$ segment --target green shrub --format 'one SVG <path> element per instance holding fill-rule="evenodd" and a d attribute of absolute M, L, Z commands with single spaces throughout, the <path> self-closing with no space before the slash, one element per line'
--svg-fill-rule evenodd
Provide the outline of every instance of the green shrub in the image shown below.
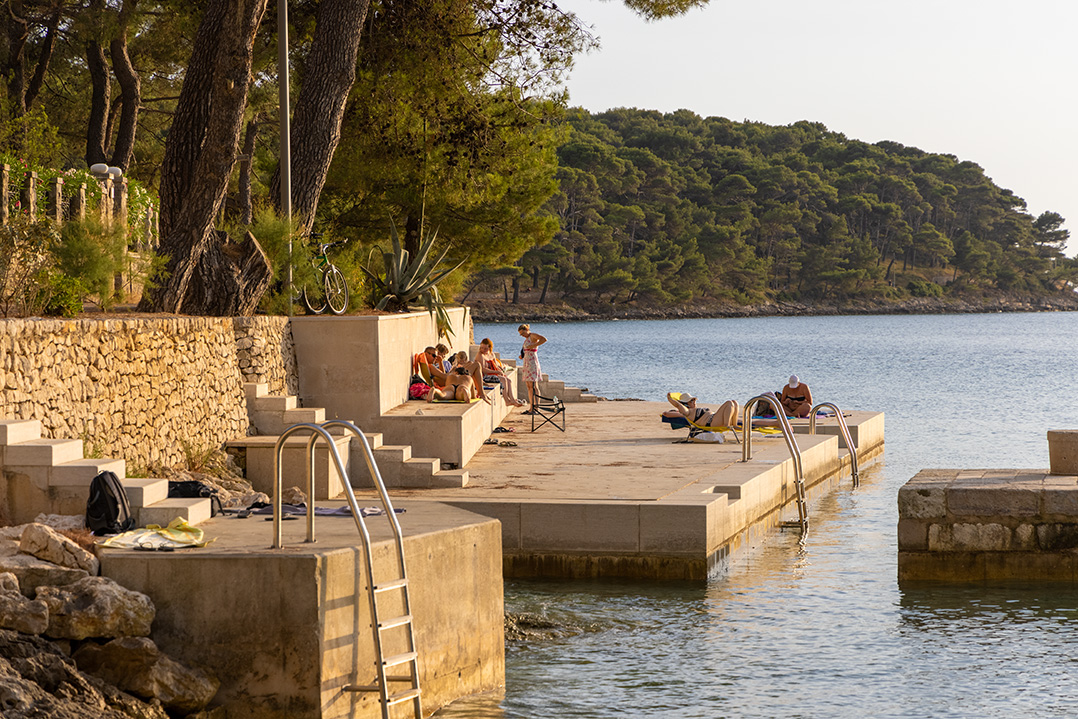
<path fill-rule="evenodd" d="M 86 288 L 78 280 L 61 273 L 51 273 L 45 290 L 48 297 L 44 304 L 44 314 L 51 316 L 58 316 L 70 318 L 75 317 L 83 310 L 83 296 L 87 294 Z"/>
<path fill-rule="evenodd" d="M 8 223 L 0 226 L 0 313 L 5 317 L 39 314 L 50 299 L 49 274 L 55 262 L 53 250 L 59 242 L 59 231 L 54 223 L 47 221 L 38 221 L 21 214 L 11 216 Z"/>
<path fill-rule="evenodd" d="M 943 288 L 939 285 L 933 282 L 922 280 L 915 280 L 908 283 L 907 288 L 912 296 L 917 297 L 943 297 Z"/>
<path fill-rule="evenodd" d="M 112 306 L 115 301 L 114 283 L 116 275 L 124 271 L 126 239 L 122 228 L 106 226 L 99 219 L 88 217 L 82 220 L 65 223 L 61 230 L 61 241 L 54 250 L 57 268 L 67 277 L 83 288 L 84 293 L 95 295 L 103 309 Z"/>

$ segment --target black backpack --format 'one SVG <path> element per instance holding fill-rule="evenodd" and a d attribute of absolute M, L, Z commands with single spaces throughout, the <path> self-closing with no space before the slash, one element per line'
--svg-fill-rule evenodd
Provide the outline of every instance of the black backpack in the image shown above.
<path fill-rule="evenodd" d="M 86 509 L 86 526 L 96 535 L 116 534 L 135 528 L 135 520 L 131 515 L 130 507 L 126 493 L 118 477 L 114 472 L 106 470 L 92 478 Z"/>

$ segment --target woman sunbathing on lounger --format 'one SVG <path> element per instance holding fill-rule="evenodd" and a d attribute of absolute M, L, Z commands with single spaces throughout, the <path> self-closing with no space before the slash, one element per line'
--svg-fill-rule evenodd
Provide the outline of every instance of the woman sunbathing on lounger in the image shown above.
<path fill-rule="evenodd" d="M 667 399 L 674 406 L 674 410 L 669 410 L 663 414 L 670 417 L 680 415 L 692 424 L 697 426 L 718 428 L 723 427 L 735 428 L 737 425 L 740 408 L 736 400 L 726 400 L 716 411 L 712 412 L 705 408 L 695 406 L 698 398 L 692 397 L 685 399 L 684 395 L 677 393 L 667 393 Z"/>

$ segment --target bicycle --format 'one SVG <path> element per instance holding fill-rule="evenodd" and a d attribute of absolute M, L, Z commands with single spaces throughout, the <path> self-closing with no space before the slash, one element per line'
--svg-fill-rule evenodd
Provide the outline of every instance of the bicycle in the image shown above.
<path fill-rule="evenodd" d="M 349 301 L 349 289 L 344 273 L 329 260 L 327 253 L 328 249 L 345 244 L 347 239 L 326 243 L 320 241 L 322 235 L 318 233 L 310 233 L 310 239 L 317 241 L 319 248 L 312 261 L 313 268 L 320 277 L 320 286 L 315 286 L 305 283 L 302 292 L 303 301 L 308 311 L 314 314 L 322 314 L 327 308 L 335 315 L 341 315 L 347 310 Z"/>

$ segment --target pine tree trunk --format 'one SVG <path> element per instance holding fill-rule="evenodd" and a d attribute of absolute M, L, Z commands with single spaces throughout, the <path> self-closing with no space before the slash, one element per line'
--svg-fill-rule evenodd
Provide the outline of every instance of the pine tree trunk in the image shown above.
<path fill-rule="evenodd" d="M 55 44 L 59 24 L 62 17 L 62 6 L 58 6 L 49 20 L 46 33 L 38 59 L 33 77 L 26 89 L 24 103 L 25 107 L 30 107 L 39 93 L 50 64 Z"/>
<path fill-rule="evenodd" d="M 128 23 L 138 0 L 125 0 L 120 15 L 118 34 L 110 43 L 110 51 L 114 73 L 121 88 L 122 109 L 111 164 L 127 171 L 133 154 L 141 96 L 140 79 L 132 64 L 128 53 L 127 38 Z"/>
<path fill-rule="evenodd" d="M 303 83 L 295 105 L 291 126 L 291 191 L 293 211 L 299 221 L 299 229 L 305 234 L 310 230 L 333 156 L 339 142 L 346 101 L 354 80 L 359 43 L 370 0 L 323 0 L 319 4 L 315 32 L 303 75 Z M 271 196 L 278 203 L 280 196 L 280 170 L 279 166 L 271 181 Z"/>
<path fill-rule="evenodd" d="M 95 39 L 90 39 L 86 45 L 87 64 L 91 82 L 92 90 L 90 111 L 87 125 L 85 159 L 87 166 L 107 161 L 106 149 L 107 145 L 107 135 L 106 131 L 108 111 L 110 99 L 110 78 L 106 55 L 100 43 Z M 89 10 L 100 15 L 104 10 L 104 0 L 91 0 Z"/>
<path fill-rule="evenodd" d="M 266 7 L 266 0 L 211 0 L 200 25 L 166 147 L 161 179 L 161 254 L 168 257 L 165 280 L 145 296 L 140 308 L 153 311 L 198 313 L 217 312 L 223 307 L 251 307 L 251 298 L 228 298 L 218 297 L 233 291 L 224 280 L 214 281 L 214 273 L 226 275 L 214 244 L 213 224 L 226 192 L 237 149 L 250 81 L 254 38 Z M 187 299 L 196 272 L 201 291 Z"/>

